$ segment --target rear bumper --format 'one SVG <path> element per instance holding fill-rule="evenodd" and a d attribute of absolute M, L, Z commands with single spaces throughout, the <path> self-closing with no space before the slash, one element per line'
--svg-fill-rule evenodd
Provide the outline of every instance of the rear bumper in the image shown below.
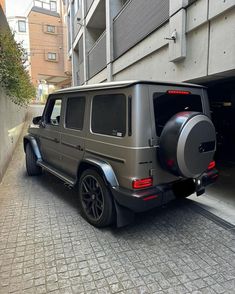
<path fill-rule="evenodd" d="M 149 210 L 156 207 L 161 206 L 179 197 L 179 193 L 176 192 L 174 185 L 178 183 L 168 183 L 170 184 L 160 185 L 142 190 L 130 190 L 119 187 L 112 187 L 112 193 L 114 197 L 118 204 L 125 207 L 130 209 L 135 212 L 140 212 Z M 181 191 L 185 190 L 189 191 L 182 197 L 187 197 L 195 192 L 199 195 L 203 194 L 205 190 L 205 187 L 215 182 L 218 176 L 218 171 L 214 169 L 205 173 L 197 180 L 201 180 L 198 183 L 196 180 L 195 184 L 192 179 L 189 188 L 189 181 L 191 180 L 180 181 L 180 189 Z"/>
<path fill-rule="evenodd" d="M 214 183 L 218 178 L 219 174 L 218 170 L 214 169 L 213 169 L 209 171 L 208 171 L 202 175 L 202 185 L 206 186 L 205 187 Z"/>
<path fill-rule="evenodd" d="M 125 207 L 130 209 L 135 212 L 139 212 L 149 210 L 155 207 L 161 206 L 162 205 L 174 199 L 175 197 L 173 191 L 169 188 L 168 184 L 167 186 L 159 186 L 161 185 L 147 189 L 141 190 L 140 191 L 130 190 L 118 187 L 113 187 L 112 190 L 113 195 L 118 204 Z"/>

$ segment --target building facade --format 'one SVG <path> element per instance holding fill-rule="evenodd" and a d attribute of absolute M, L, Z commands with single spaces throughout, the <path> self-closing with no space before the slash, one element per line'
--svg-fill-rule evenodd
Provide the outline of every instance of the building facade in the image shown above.
<path fill-rule="evenodd" d="M 67 0 L 68 42 L 68 54 L 72 59 L 73 84 L 77 85 L 97 83 L 111 81 L 139 79 L 150 80 L 184 81 L 204 84 L 208 87 L 213 119 L 218 131 L 218 149 L 223 145 L 223 154 L 235 160 L 234 150 L 235 146 L 235 126 L 234 122 L 235 110 L 235 0 L 229 0 L 104 0 Z"/>
<path fill-rule="evenodd" d="M 29 53 L 30 57 L 30 69 L 32 80 L 35 85 L 41 85 L 42 87 L 46 84 L 47 86 L 54 85 L 60 87 L 64 87 L 71 84 L 71 71 L 69 63 L 70 63 L 66 55 L 67 46 L 66 41 L 66 34 L 65 25 L 63 17 L 63 2 L 59 1 L 37 1 L 33 1 L 33 5 L 30 9 L 27 17 L 29 30 L 30 49 Z"/>
<path fill-rule="evenodd" d="M 24 62 L 25 68 L 29 71 L 33 83 L 37 88 L 37 100 L 40 101 L 56 88 L 67 87 L 71 85 L 71 62 L 67 54 L 67 33 L 65 17 L 65 3 L 61 0 L 32 0 L 31 4 L 28 8 L 24 16 L 12 16 L 8 17 L 8 22 L 14 35 L 16 41 L 21 43 L 25 50 L 25 54 L 22 58 Z"/>
<path fill-rule="evenodd" d="M 112 80 L 143 79 L 204 82 L 209 81 L 234 76 L 235 64 L 235 44 L 234 31 L 235 11 L 235 0 L 148 0 L 144 1 L 138 0 L 76 0 L 67 2 L 67 13 L 69 32 L 69 52 L 73 62 L 73 84 L 93 83 Z"/>

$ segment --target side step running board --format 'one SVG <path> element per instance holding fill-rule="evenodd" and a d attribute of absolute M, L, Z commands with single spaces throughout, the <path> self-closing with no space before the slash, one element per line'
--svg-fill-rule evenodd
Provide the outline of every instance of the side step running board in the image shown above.
<path fill-rule="evenodd" d="M 74 186 L 76 183 L 76 181 L 72 178 L 65 174 L 52 167 L 48 164 L 44 162 L 43 163 L 40 159 L 39 161 L 38 159 L 37 164 L 38 165 L 43 168 L 49 172 L 62 180 L 70 186 Z"/>

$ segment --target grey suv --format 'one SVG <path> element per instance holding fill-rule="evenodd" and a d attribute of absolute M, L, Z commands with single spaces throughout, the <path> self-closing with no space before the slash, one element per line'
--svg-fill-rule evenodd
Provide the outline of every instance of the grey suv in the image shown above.
<path fill-rule="evenodd" d="M 50 95 L 47 102 L 42 116 L 33 118 L 33 124 L 29 128 L 28 133 L 24 138 L 24 148 L 26 155 L 26 167 L 28 175 L 32 176 L 41 174 L 43 170 L 49 171 L 69 185 L 78 187 L 78 195 L 82 215 L 93 225 L 99 227 L 106 226 L 116 221 L 118 226 L 123 226 L 132 220 L 135 212 L 144 211 L 164 204 L 178 197 L 186 197 L 195 192 L 199 195 L 205 192 L 205 186 L 215 181 L 217 173 L 213 159 L 216 147 L 215 129 L 211 121 L 206 89 L 199 85 L 146 81 L 125 81 L 70 88 L 58 91 Z"/>

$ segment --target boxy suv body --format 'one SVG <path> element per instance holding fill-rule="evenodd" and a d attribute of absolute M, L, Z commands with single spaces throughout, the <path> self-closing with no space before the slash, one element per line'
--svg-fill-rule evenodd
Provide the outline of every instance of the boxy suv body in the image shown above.
<path fill-rule="evenodd" d="M 205 186 L 213 182 L 217 176 L 217 172 L 214 167 L 213 157 L 216 147 L 215 130 L 210 118 L 210 113 L 206 90 L 201 86 L 189 84 L 180 84 L 146 81 L 128 81 L 99 84 L 88 86 L 76 87 L 60 90 L 50 95 L 46 104 L 42 117 L 37 117 L 32 120 L 34 124 L 29 127 L 28 133 L 24 138 L 24 148 L 26 155 L 26 167 L 29 175 L 39 175 L 43 169 L 50 172 L 71 186 L 78 185 L 78 194 L 82 215 L 92 224 L 99 227 L 111 224 L 116 218 L 118 226 L 126 225 L 133 217 L 133 213 L 147 210 L 164 204 L 178 197 L 186 197 L 195 192 L 199 195 L 203 193 Z"/>

